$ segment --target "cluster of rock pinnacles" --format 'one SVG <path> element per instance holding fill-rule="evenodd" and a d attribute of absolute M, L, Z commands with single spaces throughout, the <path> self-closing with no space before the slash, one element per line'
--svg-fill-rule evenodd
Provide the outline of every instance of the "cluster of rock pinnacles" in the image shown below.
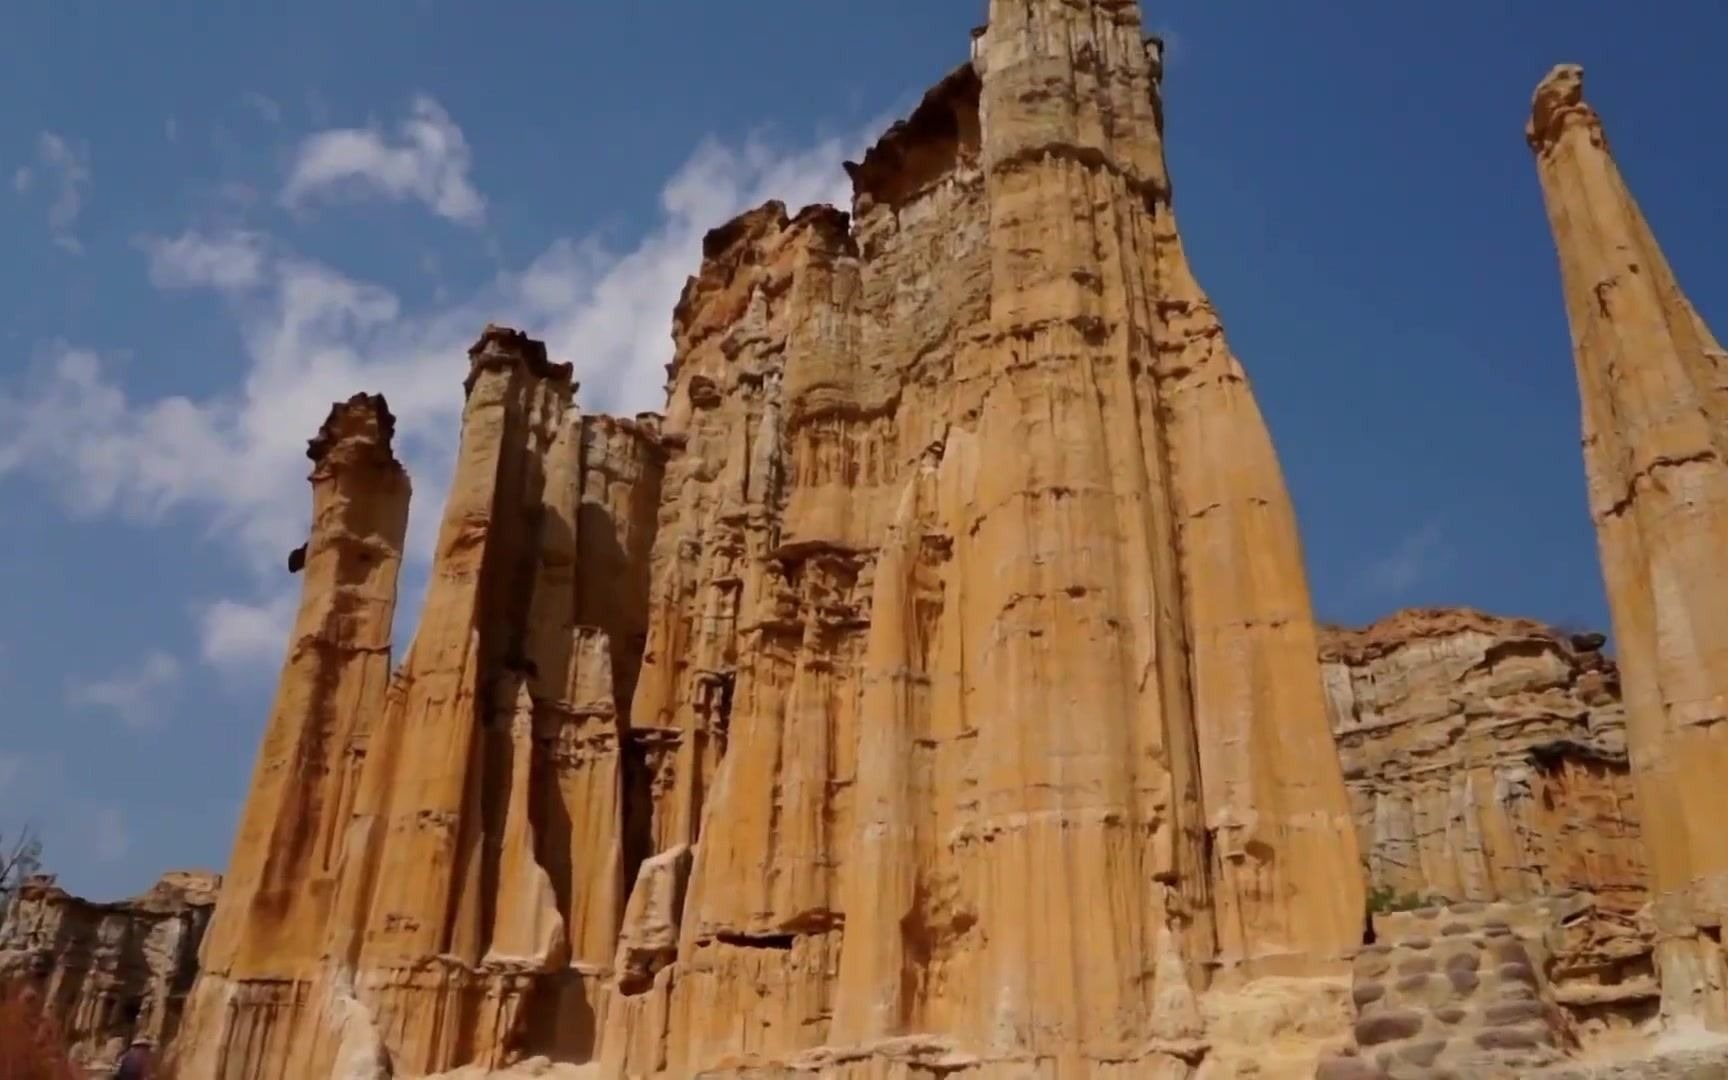
<path fill-rule="evenodd" d="M 970 57 L 854 165 L 852 211 L 764 205 L 713 231 L 677 309 L 665 414 L 625 419 L 579 412 L 571 369 L 521 332 L 489 326 L 471 351 L 460 450 L 414 643 L 393 668 L 390 635 L 411 490 L 381 397 L 338 403 L 312 444 L 313 529 L 294 561 L 303 598 L 236 843 L 169 1057 L 182 1080 L 414 1076 L 456 1071 L 607 1077 L 1511 1077 L 1651 1026 L 1728 1030 L 1728 848 L 1714 791 L 1728 771 L 1728 359 L 1684 298 L 1617 171 L 1576 67 L 1559 67 L 1538 87 L 1528 130 L 1560 255 L 1584 412 L 1586 470 L 1615 630 L 1618 666 L 1595 637 L 1462 610 L 1408 611 L 1360 632 L 1315 625 L 1290 498 L 1252 393 L 1182 252 L 1162 149 L 1161 57 L 1132 0 L 993 0 Z"/>

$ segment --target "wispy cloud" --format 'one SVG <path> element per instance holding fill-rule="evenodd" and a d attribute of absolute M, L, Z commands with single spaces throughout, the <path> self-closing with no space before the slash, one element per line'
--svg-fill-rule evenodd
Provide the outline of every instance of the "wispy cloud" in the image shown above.
<path fill-rule="evenodd" d="M 151 282 L 161 289 L 210 287 L 225 291 L 243 290 L 259 284 L 263 276 L 266 254 L 266 239 L 262 234 L 242 230 L 208 233 L 189 230 L 176 237 L 147 237 L 139 242 L 149 256 L 149 274 Z"/>
<path fill-rule="evenodd" d="M 1451 553 L 1440 523 L 1430 522 L 1402 536 L 1390 551 L 1363 567 L 1359 577 L 1360 587 L 1367 591 L 1385 596 L 1394 596 L 1407 591 L 1439 570 L 1450 560 Z"/>
<path fill-rule="evenodd" d="M 255 573 L 250 595 L 210 598 L 198 613 L 205 661 L 228 669 L 280 664 L 298 580 L 287 577 L 282 560 L 305 536 L 307 521 L 304 448 L 332 403 L 360 390 L 384 392 L 397 419 L 397 445 L 416 486 L 406 570 L 422 573 L 429 559 L 459 434 L 466 347 L 489 320 L 516 325 L 547 342 L 552 355 L 575 363 L 584 408 L 626 414 L 663 407 L 664 368 L 672 349 L 668 320 L 688 276 L 697 269 L 704 232 L 772 196 L 794 207 L 850 197 L 840 162 L 860 151 L 879 123 L 796 148 L 758 136 L 736 144 L 703 142 L 662 188 L 659 220 L 631 246 L 619 250 L 598 237 L 557 238 L 534 260 L 457 302 L 409 310 L 392 291 L 290 251 L 280 238 L 192 232 L 150 246 L 152 279 L 164 288 L 211 287 L 227 296 L 247 354 L 243 378 L 207 397 L 134 398 L 115 359 L 66 344 L 55 345 L 25 380 L 0 390 L 0 473 L 27 472 L 47 480 L 74 512 L 151 521 L 168 512 L 191 513 Z M 380 189 L 410 193 L 461 217 L 467 204 L 425 159 L 448 160 L 463 137 L 439 110 L 444 135 L 404 136 L 406 148 L 386 146 L 377 132 L 324 133 L 309 140 L 295 166 L 300 198 L 323 188 L 312 179 L 363 175 L 337 161 L 377 164 Z"/>
<path fill-rule="evenodd" d="M 286 586 L 265 600 L 253 602 L 220 599 L 197 610 L 203 658 L 216 667 L 233 670 L 263 670 L 282 662 L 291 630 L 295 609 L 295 599 L 292 591 Z"/>
<path fill-rule="evenodd" d="M 74 230 L 83 208 L 85 193 L 91 182 L 88 149 L 57 133 L 45 132 L 38 137 L 36 158 L 33 165 L 20 167 L 13 173 L 12 184 L 15 193 L 26 195 L 35 189 L 39 181 L 49 196 L 47 219 L 54 244 L 71 253 L 78 254 L 84 249 Z"/>
<path fill-rule="evenodd" d="M 151 726 L 159 719 L 164 697 L 176 687 L 181 677 L 180 666 L 172 655 L 153 649 L 137 663 L 123 668 L 104 679 L 67 685 L 66 696 L 68 703 L 75 706 L 111 710 L 128 728 L 139 729 Z"/>
<path fill-rule="evenodd" d="M 283 114 L 281 106 L 273 99 L 261 93 L 255 92 L 247 92 L 242 97 L 242 103 L 257 114 L 261 118 L 272 125 L 281 123 Z"/>
<path fill-rule="evenodd" d="M 483 224 L 486 202 L 470 181 L 471 153 L 463 133 L 442 106 L 428 95 L 414 98 L 408 117 L 401 121 L 393 137 L 374 127 L 325 130 L 307 137 L 300 144 L 281 197 L 285 205 L 293 207 L 346 194 L 370 194 L 394 200 L 417 199 L 439 216 L 466 226 Z"/>

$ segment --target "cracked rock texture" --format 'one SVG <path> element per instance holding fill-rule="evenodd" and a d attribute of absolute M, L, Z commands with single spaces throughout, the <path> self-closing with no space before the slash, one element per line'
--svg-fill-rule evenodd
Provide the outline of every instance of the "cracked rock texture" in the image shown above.
<path fill-rule="evenodd" d="M 1410 609 L 1358 630 L 1324 627 L 1319 645 L 1330 714 L 1351 798 L 1371 889 L 1394 896 L 1482 901 L 1531 899 L 1565 889 L 1591 891 L 1605 908 L 1631 915 L 1648 900 L 1648 879 L 1638 809 L 1625 748 L 1624 718 L 1615 663 L 1603 655 L 1601 634 L 1570 635 L 1533 621 L 1495 616 L 1468 609 Z"/>
<path fill-rule="evenodd" d="M 768 204 L 713 231 L 677 311 L 665 418 L 580 417 L 569 372 L 523 334 L 490 327 L 474 348 L 457 465 L 414 646 L 390 679 L 387 637 L 408 494 L 378 398 L 340 405 L 313 446 L 314 518 L 300 619 L 177 1061 L 182 1080 L 405 1075 L 511 1067 L 622 1076 L 1054 1077 L 1303 1076 L 1349 1036 L 1349 956 L 1363 932 L 1359 852 L 1331 734 L 1294 515 L 1267 432 L 1211 305 L 1189 271 L 1172 214 L 1161 140 L 1160 55 L 1131 0 L 994 0 L 970 58 L 852 166 L 853 212 Z"/>
<path fill-rule="evenodd" d="M 1720 793 L 1728 772 L 1728 360 L 1727 356 L 1688 301 L 1617 168 L 1597 113 L 1584 101 L 1582 69 L 1565 64 L 1552 70 L 1535 91 L 1528 131 L 1557 248 L 1580 389 L 1585 467 L 1624 685 L 1627 741 L 1645 827 L 1664 1018 L 1728 1032 L 1728 958 L 1722 947 L 1723 924 L 1728 915 L 1728 807 Z"/>
<path fill-rule="evenodd" d="M 32 986 L 65 1035 L 75 1063 L 97 1069 L 110 1065 L 134 1036 L 165 1043 L 174 1039 L 180 1028 L 183 1006 L 198 970 L 198 951 L 216 901 L 219 875 L 193 871 L 166 873 L 148 892 L 124 902 L 100 903 L 81 899 L 58 887 L 51 875 L 39 875 L 23 884 L 0 925 L 0 982 L 20 981 Z"/>

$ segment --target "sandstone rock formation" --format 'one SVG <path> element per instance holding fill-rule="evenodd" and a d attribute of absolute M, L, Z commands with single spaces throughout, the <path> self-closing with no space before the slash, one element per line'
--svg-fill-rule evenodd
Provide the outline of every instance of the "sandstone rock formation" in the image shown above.
<path fill-rule="evenodd" d="M 472 351 L 460 452 L 416 641 L 386 690 L 383 675 L 408 484 L 389 452 L 389 414 L 375 397 L 339 405 L 312 449 L 315 510 L 303 606 L 178 1062 L 183 1079 L 411 1075 L 545 1058 L 615 1076 L 1229 1076 L 1253 1060 L 1265 1075 L 1303 1076 L 1348 1034 L 1348 956 L 1361 941 L 1363 898 L 1348 799 L 1330 735 L 1295 519 L 1264 424 L 1175 232 L 1161 142 L 1160 58 L 1131 0 L 994 0 L 971 57 L 852 167 L 853 213 L 769 204 L 713 231 L 677 310 L 665 419 L 580 417 L 569 370 L 520 333 L 490 327 Z"/>
<path fill-rule="evenodd" d="M 170 872 L 141 896 L 111 904 L 81 900 L 58 887 L 51 875 L 39 875 L 24 883 L 0 926 L 0 983 L 23 982 L 32 987 L 67 1039 L 74 1061 L 94 1067 L 111 1063 L 134 1036 L 165 1042 L 173 1039 L 179 1030 L 183 1005 L 198 970 L 198 950 L 216 900 L 219 876 L 195 872 Z"/>
<path fill-rule="evenodd" d="M 1319 645 L 1330 713 L 1351 796 L 1371 890 L 1384 895 L 1483 901 L 1532 899 L 1567 889 L 1590 891 L 1607 909 L 1634 914 L 1649 898 L 1639 817 L 1627 760 L 1617 669 L 1603 654 L 1600 634 L 1568 635 L 1534 621 L 1498 617 L 1467 609 L 1404 610 L 1362 629 L 1323 628 Z"/>
<path fill-rule="evenodd" d="M 1583 408 L 1583 443 L 1592 518 L 1596 526 L 1625 691 L 1627 739 L 1648 844 L 1664 1014 L 1728 1032 L 1728 958 L 1722 947 L 1723 922 L 1728 918 L 1728 804 L 1721 799 L 1722 778 L 1728 775 L 1728 401 L 1724 388 L 1725 354 L 1686 298 L 1616 167 L 1596 112 L 1583 101 L 1581 69 L 1562 65 L 1536 88 L 1528 131 L 1557 245 Z"/>

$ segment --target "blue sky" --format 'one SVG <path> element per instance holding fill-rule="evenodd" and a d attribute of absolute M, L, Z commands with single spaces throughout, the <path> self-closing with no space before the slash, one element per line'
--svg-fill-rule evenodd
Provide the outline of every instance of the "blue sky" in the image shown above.
<path fill-rule="evenodd" d="M 141 890 L 164 868 L 223 864 L 271 694 L 297 583 L 282 566 L 307 525 L 304 444 L 331 401 L 365 388 L 389 393 L 417 489 L 404 619 L 414 616 L 456 429 L 465 346 L 488 318 L 523 326 L 577 366 L 588 408 L 656 409 L 671 308 L 705 229 L 770 196 L 799 204 L 845 196 L 839 164 L 963 57 L 984 0 L 665 0 L 637 3 L 212 4 L 156 9 L 63 0 L 14 6 L 0 52 L 0 335 L 0 830 L 33 817 L 66 885 L 103 897 Z M 1678 0 L 1635 18 L 1603 0 L 1558 4 L 1149 2 L 1146 22 L 1170 38 L 1167 108 L 1178 212 L 1192 257 L 1256 386 L 1296 500 L 1319 614 L 1362 622 L 1402 605 L 1461 603 L 1592 627 L 1607 623 L 1583 493 L 1576 396 L 1553 252 L 1522 131 L 1530 90 L 1553 62 L 1580 61 L 1621 163 L 1694 301 L 1717 328 L 1728 327 L 1728 244 L 1714 214 L 1728 163 L 1718 59 L 1728 8 Z"/>

